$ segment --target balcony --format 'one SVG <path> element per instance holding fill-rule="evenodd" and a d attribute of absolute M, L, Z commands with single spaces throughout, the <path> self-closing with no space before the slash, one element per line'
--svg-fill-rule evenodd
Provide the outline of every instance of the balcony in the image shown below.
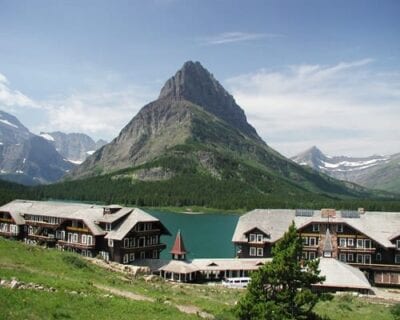
<path fill-rule="evenodd" d="M 370 248 L 352 247 L 340 247 L 339 245 L 338 249 L 339 251 L 344 252 L 364 253 L 375 253 L 376 249 L 377 248 Z"/>
<path fill-rule="evenodd" d="M 148 235 L 153 234 L 159 234 L 161 233 L 161 229 L 151 229 L 147 230 L 133 230 L 134 232 L 135 233 L 139 235 L 143 235 L 144 234 Z"/>
<path fill-rule="evenodd" d="M 62 240 L 58 240 L 58 242 L 57 242 L 60 246 L 76 248 L 85 249 L 93 249 L 95 246 L 95 244 L 91 244 L 91 245 L 80 243 L 74 242 L 70 242 Z"/>
<path fill-rule="evenodd" d="M 53 236 L 38 235 L 34 234 L 28 234 L 28 238 L 37 240 L 42 241 L 51 242 L 55 242 L 56 240 L 57 239 Z"/>
<path fill-rule="evenodd" d="M 12 219 L 10 218 L 0 218 L 0 222 L 10 223 L 13 224 L 14 223 Z"/>
<path fill-rule="evenodd" d="M 166 248 L 166 244 L 160 243 L 159 244 L 155 244 L 139 247 L 133 247 L 129 248 L 125 247 L 121 247 L 121 250 L 123 250 L 127 252 L 137 252 L 145 250 L 152 250 L 159 249 L 161 250 Z"/>
<path fill-rule="evenodd" d="M 56 224 L 43 221 L 25 220 L 25 224 L 27 225 L 34 226 L 44 227 L 54 229 L 59 227 L 60 225 L 61 224 Z"/>
<path fill-rule="evenodd" d="M 76 232 L 82 232 L 89 233 L 89 229 L 85 227 L 77 227 L 67 226 L 66 229 L 67 231 Z"/>

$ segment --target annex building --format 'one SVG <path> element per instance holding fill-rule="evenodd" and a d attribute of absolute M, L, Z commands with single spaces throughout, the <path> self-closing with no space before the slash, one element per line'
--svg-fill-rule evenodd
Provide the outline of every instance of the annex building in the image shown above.
<path fill-rule="evenodd" d="M 372 284 L 400 286 L 400 213 L 394 212 L 372 212 L 361 209 L 357 211 L 338 211 L 334 209 L 308 210 L 258 209 L 249 212 L 239 218 L 232 240 L 236 247 L 238 258 L 266 258 L 271 257 L 271 249 L 289 228 L 293 220 L 303 241 L 303 259 L 314 259 L 320 257 L 324 258 L 324 264 L 333 271 L 332 262 L 326 262 L 326 258 L 330 260 L 334 259 L 357 268 L 364 272 Z"/>
<path fill-rule="evenodd" d="M 167 246 L 159 241 L 162 234 L 170 234 L 163 224 L 156 218 L 138 208 L 131 208 L 114 205 L 108 206 L 101 206 L 85 204 L 58 202 L 16 200 L 0 207 L 0 236 L 22 240 L 31 244 L 39 244 L 57 248 L 61 250 L 73 251 L 89 257 L 99 256 L 104 259 L 126 264 L 142 259 L 159 259 L 161 251 Z"/>

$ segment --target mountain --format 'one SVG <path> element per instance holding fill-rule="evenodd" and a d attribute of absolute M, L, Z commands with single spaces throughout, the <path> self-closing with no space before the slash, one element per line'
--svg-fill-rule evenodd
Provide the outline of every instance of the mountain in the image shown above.
<path fill-rule="evenodd" d="M 15 117 L 3 111 L 0 111 L 0 178 L 2 179 L 29 185 L 54 182 L 60 179 L 73 165 L 63 159 L 63 158 L 48 141 L 38 136 L 33 134 Z"/>
<path fill-rule="evenodd" d="M 64 185 L 46 188 L 49 197 L 64 197 L 85 198 L 95 200 L 122 198 L 129 203 L 134 197 L 137 204 L 193 204 L 210 205 L 213 199 L 223 206 L 221 202 L 243 206 L 248 202 L 261 204 L 277 199 L 313 201 L 319 198 L 356 197 L 371 196 L 368 191 L 354 184 L 340 182 L 325 175 L 303 167 L 287 159 L 271 148 L 259 137 L 255 129 L 248 123 L 244 112 L 237 104 L 234 99 L 210 73 L 198 62 L 189 61 L 164 85 L 158 99 L 144 106 L 134 118 L 126 125 L 115 139 L 98 150 L 68 174 Z M 88 189 L 89 185 L 97 190 Z"/>
<path fill-rule="evenodd" d="M 367 157 L 355 157 L 337 156 L 331 157 L 324 154 L 315 146 L 307 150 L 291 159 L 301 165 L 305 165 L 317 170 L 337 179 L 353 182 L 368 188 L 383 190 L 391 192 L 400 193 L 400 154 L 391 155 L 387 156 L 375 155 Z"/>
<path fill-rule="evenodd" d="M 66 159 L 71 162 L 75 164 L 80 164 L 90 155 L 107 143 L 107 142 L 103 140 L 99 140 L 96 142 L 90 137 L 88 135 L 80 133 L 71 133 L 67 134 L 62 132 L 56 131 L 58 132 L 41 132 L 40 135 L 43 138 L 47 140 L 54 145 L 57 151 Z"/>

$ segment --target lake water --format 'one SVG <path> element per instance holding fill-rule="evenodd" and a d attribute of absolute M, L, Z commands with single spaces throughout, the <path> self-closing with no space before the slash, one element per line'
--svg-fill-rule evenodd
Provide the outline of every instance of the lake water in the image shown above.
<path fill-rule="evenodd" d="M 171 236 L 163 236 L 160 240 L 168 246 L 161 254 L 161 258 L 171 258 L 169 252 L 171 249 L 177 232 L 180 228 L 186 249 L 189 252 L 188 259 L 201 258 L 231 258 L 235 256 L 235 252 L 234 247 L 231 241 L 235 227 L 239 217 L 237 214 L 220 214 L 216 213 L 194 214 L 187 214 L 145 209 L 146 211 L 159 219 L 167 228 L 171 232 Z"/>

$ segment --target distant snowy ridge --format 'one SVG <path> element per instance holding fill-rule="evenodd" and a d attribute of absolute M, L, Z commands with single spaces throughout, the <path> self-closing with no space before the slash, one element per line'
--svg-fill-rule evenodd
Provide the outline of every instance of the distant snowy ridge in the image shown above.
<path fill-rule="evenodd" d="M 9 120 L 0 119 L 0 123 L 1 122 L 10 126 L 15 127 L 13 128 L 18 128 L 18 126 L 8 121 Z"/>

